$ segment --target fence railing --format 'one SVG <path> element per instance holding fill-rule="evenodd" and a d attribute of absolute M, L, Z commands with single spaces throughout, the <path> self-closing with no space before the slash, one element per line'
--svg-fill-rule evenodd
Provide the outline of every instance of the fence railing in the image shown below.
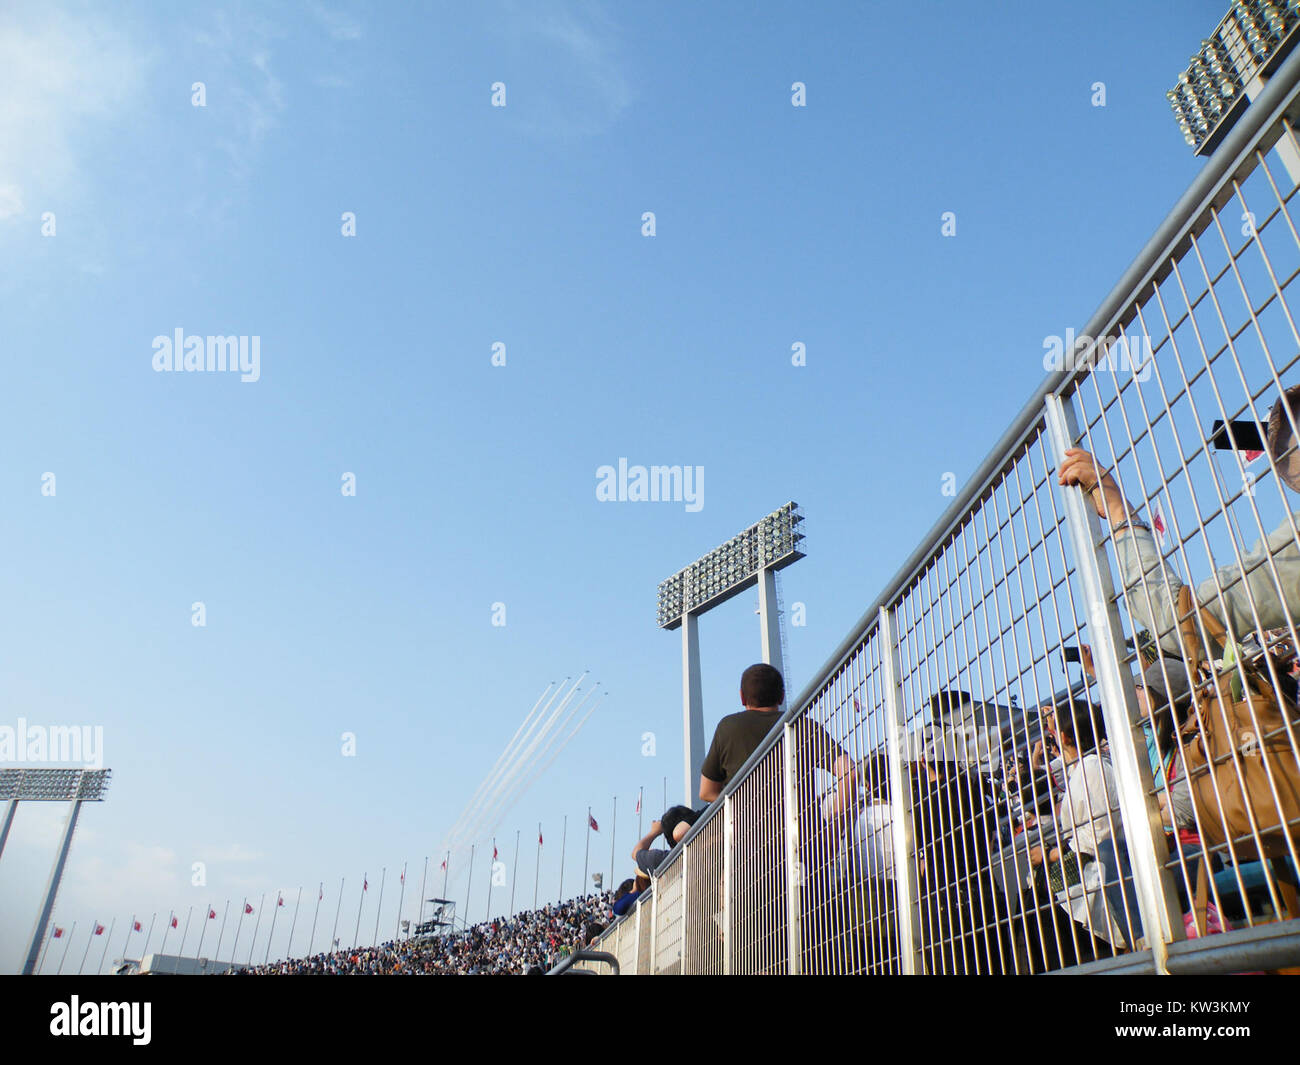
<path fill-rule="evenodd" d="M 1258 970 L 1300 964 L 1300 914 L 1295 897 L 1300 841 L 1300 716 L 1295 713 L 1300 582 L 1300 456 L 1293 439 L 1298 411 L 1277 400 L 1300 380 L 1300 335 L 1290 303 L 1300 263 L 1295 200 L 1300 158 L 1290 116 L 1300 107 L 1300 52 L 1294 54 L 1251 107 L 1075 341 L 1044 342 L 1045 380 L 953 505 L 747 764 L 657 871 L 653 890 L 599 941 L 628 973 L 1033 973 L 1070 969 L 1173 972 Z"/>

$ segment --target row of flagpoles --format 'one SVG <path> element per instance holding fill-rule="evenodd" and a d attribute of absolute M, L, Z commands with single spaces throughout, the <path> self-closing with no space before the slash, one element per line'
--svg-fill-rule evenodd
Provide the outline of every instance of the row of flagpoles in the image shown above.
<path fill-rule="evenodd" d="M 245 897 L 240 904 L 234 938 L 230 945 L 229 961 L 237 964 L 244 917 L 256 917 L 245 964 L 252 966 L 266 899 L 265 893 L 256 907 Z M 178 912 L 171 911 L 164 925 L 162 938 L 156 953 L 167 954 L 167 941 L 173 931 L 181 933 L 176 955 L 183 957 L 189 940 L 194 908 L 190 906 L 182 928 Z M 54 940 L 65 939 L 64 948 L 59 957 L 56 974 L 64 971 L 77 925 L 75 920 L 69 930 L 55 924 L 47 941 L 37 972 L 43 972 L 54 950 Z M 82 974 L 96 938 L 103 936 L 103 950 L 94 972 L 102 971 L 116 924 L 115 918 L 107 929 L 97 921 L 93 921 L 76 973 Z M 138 953 L 141 960 L 148 955 L 156 922 L 156 913 L 151 917 L 147 933 L 136 915 L 132 915 L 120 957 L 125 958 L 136 933 L 145 933 Z M 591 833 L 601 831 L 593 812 L 588 806 L 582 892 L 588 891 Z M 193 957 L 201 958 L 209 922 L 219 919 L 214 905 L 209 903 L 201 920 Z M 283 893 L 277 892 L 262 962 L 268 964 L 279 909 L 287 907 Z M 319 885 L 305 956 L 313 955 L 321 903 L 324 899 L 324 884 Z M 471 845 L 462 924 L 467 927 L 472 898 L 475 848 Z M 492 918 L 492 890 L 495 885 L 495 867 L 499 860 L 499 851 L 493 838 L 491 864 L 488 879 L 487 903 L 484 920 Z M 541 852 L 544 844 L 542 826 L 539 822 L 535 868 L 533 909 L 539 906 Z M 603 885 L 606 890 L 612 888 L 615 863 L 615 832 L 617 821 L 617 800 L 615 796 L 610 833 L 610 880 Z M 211 957 L 220 963 L 230 905 L 227 899 L 223 908 L 220 927 Z M 345 883 L 342 878 L 328 950 L 340 949 L 338 930 Z M 369 886 L 367 873 L 360 893 L 352 946 L 359 948 L 362 913 Z M 371 946 L 378 945 L 386 868 L 382 871 Z M 293 939 L 298 922 L 302 891 L 299 887 L 284 957 L 293 958 Z M 517 832 L 508 912 L 513 915 L 517 882 L 520 832 Z M 564 900 L 564 869 L 567 841 L 567 815 L 563 822 L 558 899 Z M 404 923 L 401 916 L 405 893 L 407 868 L 404 863 L 400 878 L 400 891 L 395 939 L 400 938 Z M 426 856 L 422 876 L 417 926 L 424 923 L 426 896 L 428 861 Z M 438 867 L 443 875 L 442 899 L 446 897 L 452 855 L 448 850 Z M 638 839 L 642 830 L 643 788 L 638 794 L 635 812 L 638 817 Z"/>

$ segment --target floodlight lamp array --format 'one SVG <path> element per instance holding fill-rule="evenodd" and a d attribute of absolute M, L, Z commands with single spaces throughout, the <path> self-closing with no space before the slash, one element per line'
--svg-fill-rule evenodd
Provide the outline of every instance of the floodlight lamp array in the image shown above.
<path fill-rule="evenodd" d="M 1199 52 L 1192 56 L 1186 70 L 1179 74 L 1175 87 L 1166 94 L 1185 141 L 1198 152 L 1245 97 L 1245 84 L 1274 57 L 1300 21 L 1300 0 L 1236 0 L 1210 38 L 1203 40 Z"/>
<path fill-rule="evenodd" d="M 804 555 L 797 547 L 805 537 L 796 527 L 804 520 L 796 504 L 791 501 L 660 584 L 658 591 L 657 622 L 660 628 L 676 628 L 685 614 L 699 612 L 724 601 L 756 581 L 763 568 L 780 569 Z"/>
<path fill-rule="evenodd" d="M 110 782 L 111 770 L 57 769 L 25 769 L 9 768 L 0 770 L 0 801 L 102 801 Z"/>

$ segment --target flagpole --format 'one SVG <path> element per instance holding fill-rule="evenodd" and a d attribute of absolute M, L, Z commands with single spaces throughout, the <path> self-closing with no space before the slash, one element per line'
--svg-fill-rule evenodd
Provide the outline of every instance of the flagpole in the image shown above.
<path fill-rule="evenodd" d="M 302 888 L 300 885 L 295 906 L 295 912 L 291 924 L 291 929 L 285 953 L 285 958 L 288 959 L 292 958 L 292 941 L 296 925 L 296 920 L 300 906 Z"/>
<path fill-rule="evenodd" d="M 94 936 L 94 929 L 99 926 L 96 918 L 92 923 L 92 930 L 88 937 L 87 947 L 83 953 L 83 958 L 78 970 L 78 975 L 82 974 Z"/>
<path fill-rule="evenodd" d="M 589 870 L 589 852 L 591 828 L 591 814 L 589 805 L 586 832 L 586 843 L 584 855 L 584 872 L 580 888 L 580 897 L 585 897 L 587 891 L 587 887 Z"/>
<path fill-rule="evenodd" d="M 233 967 L 237 952 L 238 939 L 242 928 L 242 919 L 249 907 L 246 896 L 244 898 L 240 910 L 240 915 L 238 920 L 235 940 L 232 945 L 231 960 L 231 964 Z"/>
<path fill-rule="evenodd" d="M 196 959 L 200 956 L 202 944 L 206 931 L 207 920 L 211 919 L 209 915 L 214 915 L 215 913 L 211 906 L 211 901 L 209 904 L 205 907 L 205 911 L 203 919 L 202 930 L 199 943 L 196 949 Z M 186 933 L 188 930 L 188 917 L 187 920 L 187 926 Z M 184 937 L 183 939 L 182 947 L 184 942 Z"/>
<path fill-rule="evenodd" d="M 110 927 L 107 935 L 105 938 L 105 943 L 104 948 L 101 954 L 101 961 L 96 971 L 97 974 L 102 972 L 113 930 L 115 927 L 115 917 L 110 921 Z"/>
<path fill-rule="evenodd" d="M 58 969 L 56 971 L 56 976 L 61 974 L 62 968 L 69 949 L 72 936 L 75 932 L 76 922 L 75 919 L 70 930 L 68 941 L 65 945 L 64 955 L 61 957 Z"/>
<path fill-rule="evenodd" d="M 400 940 L 401 928 L 401 917 L 402 907 L 404 900 L 405 875 L 407 868 L 407 863 L 404 861 L 403 867 L 400 879 L 399 903 L 396 927 L 394 941 Z"/>
<path fill-rule="evenodd" d="M 485 922 L 490 920 L 491 900 L 492 889 L 495 877 L 495 867 L 497 863 L 497 849 L 494 837 L 493 840 L 493 858 L 490 870 L 487 897 L 487 901 L 485 917 Z"/>
<path fill-rule="evenodd" d="M 517 830 L 516 839 L 516 847 L 513 867 L 511 879 L 511 898 L 510 902 L 509 915 L 513 917 L 514 911 L 514 906 L 515 890 L 517 878 L 517 869 L 519 853 L 520 830 Z"/>
<path fill-rule="evenodd" d="M 41 954 L 40 961 L 36 970 L 36 975 L 40 975 L 47 960 L 55 938 L 54 933 L 58 926 L 54 926 L 45 942 L 44 948 Z"/>
<path fill-rule="evenodd" d="M 540 853 L 542 846 L 542 826 L 539 821 L 538 846 L 535 867 L 535 881 L 534 904 L 534 910 L 538 909 L 540 866 Z"/>
<path fill-rule="evenodd" d="M 127 949 L 135 924 L 135 914 L 133 914 L 130 922 L 128 925 L 128 932 L 124 944 L 122 955 L 124 962 L 126 958 Z"/>
<path fill-rule="evenodd" d="M 563 903 L 563 882 L 565 853 L 567 841 L 567 813 L 564 817 L 562 836 L 562 849 L 560 865 L 560 883 L 559 902 Z"/>
<path fill-rule="evenodd" d="M 255 947 L 255 941 L 257 932 L 260 928 L 260 919 L 265 906 L 265 892 L 264 892 L 259 903 L 253 936 L 250 942 L 250 947 L 248 965 L 250 968 L 252 964 L 252 959 Z"/>
<path fill-rule="evenodd" d="M 274 928 L 278 917 L 278 910 L 281 906 L 282 902 L 282 895 L 278 890 L 276 904 L 273 911 L 273 918 L 271 927 L 269 932 L 266 952 L 264 958 L 264 965 L 269 964 L 269 954 L 271 945 L 273 941 Z"/>
<path fill-rule="evenodd" d="M 447 889 L 449 869 L 450 848 L 446 852 L 443 865 L 444 879 L 444 885 L 441 897 L 445 899 L 447 894 Z"/>
<path fill-rule="evenodd" d="M 156 921 L 156 911 L 151 917 L 151 922 L 141 954 L 141 959 L 142 963 L 147 954 L 147 950 L 148 944 L 151 938 L 152 930 Z"/>
<path fill-rule="evenodd" d="M 422 875 L 422 882 L 421 887 L 416 930 L 417 934 L 420 926 L 423 924 L 423 907 L 425 898 L 427 879 L 427 869 L 428 857 L 426 856 L 424 860 L 424 871 Z"/>
<path fill-rule="evenodd" d="M 386 871 L 386 867 L 381 867 L 381 886 L 377 906 L 375 928 L 372 940 L 372 948 L 377 947 L 377 936 L 382 906 L 382 900 Z"/>
<path fill-rule="evenodd" d="M 333 952 L 337 945 L 337 925 L 341 908 L 345 878 L 341 878 L 339 899 L 336 905 L 336 918 L 334 924 L 334 928 L 328 953 Z"/>
<path fill-rule="evenodd" d="M 668 808 L 667 799 L 667 779 L 666 775 L 663 779 L 663 803 L 662 810 L 666 812 Z"/>
<path fill-rule="evenodd" d="M 228 914 L 229 898 L 225 903 L 217 948 L 214 954 L 214 959 L 219 961 L 220 946 L 224 937 L 224 927 L 227 922 Z"/>
<path fill-rule="evenodd" d="M 617 797 L 615 796 L 613 800 L 613 815 L 611 821 L 611 854 L 610 873 L 609 878 L 605 885 L 605 890 L 612 890 L 614 885 L 614 870 L 615 848 L 617 804 Z"/>
<path fill-rule="evenodd" d="M 472 883 L 473 861 L 475 851 L 475 847 L 472 843 L 471 848 L 471 856 L 468 869 L 467 884 L 466 906 L 462 921 L 465 928 L 469 928 L 469 911 L 471 895 L 470 888 Z"/>
<path fill-rule="evenodd" d="M 164 934 L 162 944 L 160 947 L 160 953 L 165 953 L 165 945 L 171 926 L 171 921 L 176 918 L 173 910 L 169 914 L 168 920 L 164 930 Z"/>
<path fill-rule="evenodd" d="M 318 888 L 318 899 L 315 907 L 307 954 L 306 957 L 311 957 L 313 953 L 314 941 L 314 933 L 317 922 L 320 902 L 323 898 L 323 882 L 320 882 Z"/>
<path fill-rule="evenodd" d="M 363 876 L 363 888 L 359 898 L 358 916 L 354 930 L 354 942 L 351 947 L 354 949 L 359 945 L 359 925 L 364 902 L 364 898 L 368 888 L 368 870 Z"/>
<path fill-rule="evenodd" d="M 643 810 L 644 788 L 643 785 L 639 790 L 639 794 L 637 806 L 638 822 L 638 839 L 643 838 Z"/>
<path fill-rule="evenodd" d="M 183 956 L 183 947 L 188 935 L 188 929 L 192 915 L 192 903 L 187 913 L 187 921 L 183 936 L 181 948 L 177 956 Z M 206 910 L 205 912 L 205 919 L 206 917 Z"/>

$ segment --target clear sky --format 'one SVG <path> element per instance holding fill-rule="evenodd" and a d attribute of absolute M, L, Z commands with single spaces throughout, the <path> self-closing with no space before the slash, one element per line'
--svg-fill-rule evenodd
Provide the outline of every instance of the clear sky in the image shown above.
<path fill-rule="evenodd" d="M 783 574 L 784 604 L 804 603 L 807 625 L 787 628 L 789 690 L 801 689 L 945 507 L 944 474 L 964 483 L 1043 375 L 1044 338 L 1082 325 L 1201 166 L 1183 143 L 1163 94 L 1224 12 L 1224 0 L 1063 3 L 471 3 L 347 4 L 8 4 L 0 14 L 0 573 L 0 723 L 102 727 L 109 800 L 84 810 L 54 921 L 77 932 L 65 970 L 77 967 L 91 923 L 117 921 L 107 957 L 121 955 L 128 921 L 194 911 L 190 951 L 205 907 L 243 899 L 306 890 L 293 944 L 299 954 L 321 881 L 320 948 L 346 878 L 339 935 L 351 938 L 363 873 L 370 883 L 360 926 L 373 930 L 381 869 L 387 868 L 380 939 L 396 927 L 399 868 L 408 861 L 407 917 L 426 855 L 434 878 L 443 836 L 547 683 L 588 671 L 609 693 L 578 738 L 495 829 L 507 866 L 522 831 L 517 902 L 531 902 L 538 821 L 545 827 L 541 895 L 557 895 L 562 818 L 569 816 L 565 895 L 578 889 L 588 803 L 602 827 L 591 839 L 591 869 L 609 869 L 613 797 L 617 796 L 616 880 L 629 874 L 638 787 L 650 815 L 682 793 L 680 635 L 655 628 L 656 583 L 790 499 L 805 509 L 808 557 Z M 0 972 L 20 967 L 65 810 L 25 805 L 0 863 Z M 760 655 L 752 591 L 703 619 L 706 731 L 737 706 L 738 673 Z M 598 501 L 596 470 L 619 462 L 703 467 L 703 504 Z M 257 381 L 233 373 L 155 372 L 155 337 L 258 337 Z M 488 909 L 484 837 L 469 916 Z M 289 910 L 279 915 L 271 955 L 284 951 Z M 464 899 L 463 866 L 448 890 Z"/>

